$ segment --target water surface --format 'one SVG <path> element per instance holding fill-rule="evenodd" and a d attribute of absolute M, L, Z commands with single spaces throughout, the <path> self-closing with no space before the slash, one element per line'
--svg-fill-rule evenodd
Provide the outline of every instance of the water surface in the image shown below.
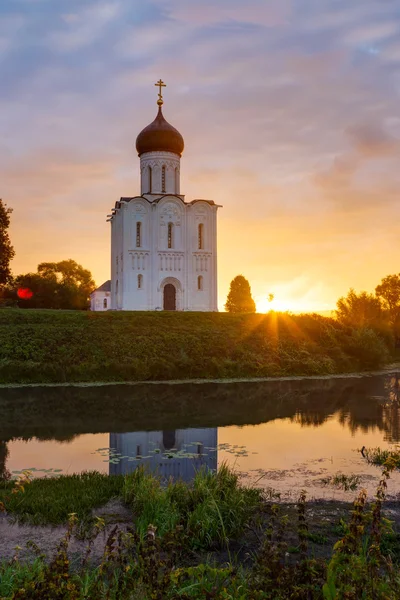
<path fill-rule="evenodd" d="M 234 383 L 126 385 L 98 387 L 56 387 L 0 389 L 0 470 L 7 470 L 15 476 L 23 469 L 32 469 L 35 476 L 51 476 L 57 473 L 71 473 L 94 469 L 107 473 L 127 473 L 142 464 L 166 477 L 180 477 L 189 482 L 201 464 L 216 469 L 224 460 L 241 472 L 243 478 L 266 488 L 274 488 L 286 499 L 296 498 L 299 489 L 306 489 L 310 497 L 321 498 L 352 499 L 355 492 L 344 492 L 325 485 L 321 480 L 338 472 L 359 475 L 363 486 L 372 494 L 381 470 L 366 463 L 359 451 L 362 447 L 394 447 L 400 440 L 399 375 L 394 373 L 383 376 L 348 377 L 330 379 Z M 400 475 L 396 473 L 389 484 L 389 493 L 394 497 L 400 490 Z"/>

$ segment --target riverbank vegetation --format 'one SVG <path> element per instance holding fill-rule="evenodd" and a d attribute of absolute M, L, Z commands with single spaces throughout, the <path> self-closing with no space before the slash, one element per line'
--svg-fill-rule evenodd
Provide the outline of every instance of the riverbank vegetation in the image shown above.
<path fill-rule="evenodd" d="M 353 600 L 395 600 L 400 595 L 400 535 L 386 518 L 384 503 L 387 480 L 395 464 L 389 457 L 385 464 L 374 502 L 369 504 L 362 490 L 352 506 L 329 503 L 307 504 L 304 492 L 300 492 L 297 504 L 283 505 L 275 495 L 266 496 L 258 489 L 240 486 L 236 474 L 224 466 L 217 473 L 200 470 L 192 483 L 166 482 L 140 468 L 118 480 L 119 494 L 131 512 L 131 521 L 123 524 L 107 524 L 103 516 L 94 516 L 83 532 L 77 513 L 69 514 L 67 528 L 52 556 L 46 556 L 34 542 L 28 542 L 30 555 L 22 554 L 23 548 L 16 548 L 14 557 L 0 564 L 0 598 L 7 600 L 27 599 L 64 600 L 133 599 L 287 600 L 339 600 L 344 597 Z M 52 484 L 55 488 L 68 478 L 63 477 L 30 483 L 23 479 L 8 483 L 8 496 L 2 500 L 12 515 L 21 510 L 30 485 L 47 494 Z M 75 539 L 80 539 L 81 551 L 76 553 Z M 18 498 L 13 507 L 9 504 L 12 495 Z M 99 543 L 103 550 L 97 555 L 95 550 Z M 82 475 L 85 487 L 91 483 Z M 69 495 L 72 509 L 74 499 Z"/>
<path fill-rule="evenodd" d="M 32 383 L 159 380 L 270 377 L 293 375 L 317 375 L 378 369 L 389 360 L 393 349 L 392 338 L 383 336 L 369 328 L 353 329 L 334 320 L 317 315 L 290 315 L 271 312 L 266 315 L 255 314 L 139 312 L 114 312 L 94 313 L 79 311 L 31 310 L 5 309 L 0 311 L 0 383 Z"/>

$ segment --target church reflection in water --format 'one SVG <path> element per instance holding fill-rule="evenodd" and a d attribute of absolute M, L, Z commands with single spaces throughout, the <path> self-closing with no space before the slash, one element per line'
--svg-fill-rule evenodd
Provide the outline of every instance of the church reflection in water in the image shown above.
<path fill-rule="evenodd" d="M 164 478 L 172 477 L 187 482 L 191 481 L 200 467 L 205 466 L 213 470 L 217 469 L 217 458 L 218 428 L 195 428 L 193 429 L 181 429 L 158 431 L 144 431 L 124 433 L 110 433 L 110 447 L 120 458 L 118 462 L 110 462 L 109 469 L 110 475 L 130 473 L 143 463 L 148 469 Z"/>

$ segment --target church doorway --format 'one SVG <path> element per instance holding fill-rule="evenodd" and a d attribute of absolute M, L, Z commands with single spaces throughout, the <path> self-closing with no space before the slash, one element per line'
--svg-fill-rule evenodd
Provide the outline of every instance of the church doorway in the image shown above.
<path fill-rule="evenodd" d="M 164 310 L 171 311 L 175 311 L 176 309 L 176 289 L 174 285 L 170 283 L 169 283 L 164 286 L 164 290 L 163 295 L 164 295 L 163 302 L 163 306 Z"/>

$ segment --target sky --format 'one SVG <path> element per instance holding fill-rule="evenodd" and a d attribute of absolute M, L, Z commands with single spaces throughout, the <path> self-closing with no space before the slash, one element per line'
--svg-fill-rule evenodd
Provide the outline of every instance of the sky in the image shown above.
<path fill-rule="evenodd" d="M 186 144 L 181 166 L 181 190 L 187 199 L 208 198 L 223 206 L 218 217 L 219 306 L 222 310 L 232 278 L 241 273 L 248 279 L 259 310 L 323 311 L 335 308 L 336 300 L 350 289 L 372 291 L 384 276 L 400 271 L 400 0 L 169 0 L 0 0 L 0 197 L 14 209 L 10 234 L 17 254 L 12 264 L 14 275 L 35 270 L 39 262 L 71 258 L 91 270 L 98 285 L 110 277 L 110 229 L 105 217 L 118 198 L 140 194 L 136 135 L 156 116 L 157 81 L 160 77 L 168 84 L 164 91 L 164 117 L 182 133 Z M 266 299 L 271 292 L 276 297 L 272 305 Z"/>

